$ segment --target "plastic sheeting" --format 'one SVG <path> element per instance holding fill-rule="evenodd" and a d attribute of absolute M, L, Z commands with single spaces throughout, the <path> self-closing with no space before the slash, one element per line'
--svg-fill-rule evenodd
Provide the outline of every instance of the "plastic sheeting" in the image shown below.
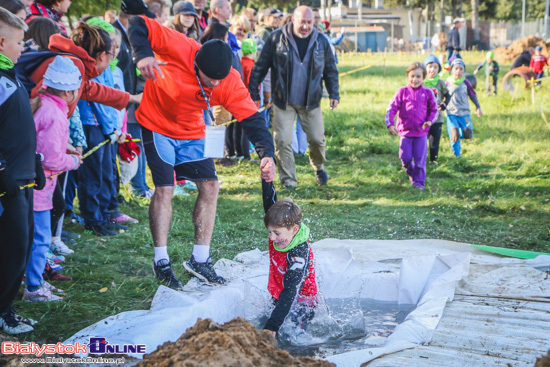
<path fill-rule="evenodd" d="M 380 347 L 372 348 L 330 356 L 326 359 L 340 366 L 356 366 L 381 356 L 428 343 L 442 316 L 447 302 L 453 300 L 457 286 L 463 292 L 498 294 L 504 277 L 513 296 L 539 297 L 541 292 L 550 292 L 550 284 L 538 282 L 544 273 L 529 266 L 529 261 L 535 266 L 544 267 L 550 264 L 548 259 L 519 260 L 506 259 L 479 251 L 468 245 L 448 241 L 428 240 L 386 241 L 369 241 L 325 239 L 313 245 L 316 260 L 317 278 L 320 291 L 325 298 L 363 298 L 417 305 L 416 309 L 409 314 Z M 104 337 L 112 344 L 145 344 L 149 354 L 165 341 L 175 341 L 200 318 L 210 318 L 221 324 L 239 316 L 252 320 L 269 312 L 270 297 L 266 289 L 269 260 L 266 253 L 256 250 L 237 255 L 234 260 L 221 259 L 215 266 L 217 272 L 229 280 L 228 285 L 219 287 L 205 286 L 195 279 L 188 282 L 182 293 L 160 286 L 153 300 L 150 310 L 125 312 L 105 319 L 84 329 L 68 339 L 65 343 L 87 343 L 90 337 Z M 477 276 L 469 279 L 470 260 Z M 500 270 L 504 266 L 518 270 L 510 277 L 510 272 Z M 131 356 L 141 358 L 141 354 Z"/>

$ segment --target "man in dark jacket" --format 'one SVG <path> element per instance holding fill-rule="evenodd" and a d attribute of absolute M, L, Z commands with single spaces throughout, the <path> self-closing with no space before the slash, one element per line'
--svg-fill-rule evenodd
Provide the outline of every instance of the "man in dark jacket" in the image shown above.
<path fill-rule="evenodd" d="M 511 70 L 521 66 L 529 66 L 530 64 L 531 58 L 535 51 L 532 47 L 527 50 L 523 51 L 514 61 L 511 67 Z"/>
<path fill-rule="evenodd" d="M 129 19 L 133 16 L 121 11 L 117 20 L 111 24 L 120 31 L 122 36 L 120 51 L 117 57 L 118 61 L 117 66 L 123 71 L 125 91 L 131 94 L 143 93 L 143 80 L 138 88 L 139 78 L 136 72 L 136 65 L 133 60 L 133 55 L 132 50 L 128 36 Z M 132 190 L 136 195 L 144 197 L 151 197 L 153 192 L 148 186 L 146 182 L 146 161 L 143 153 L 138 156 L 138 169 L 135 176 L 132 178 L 131 183 Z M 127 125 L 127 129 L 132 138 L 141 139 L 141 129 L 135 117 L 135 112 L 139 105 L 134 103 L 129 103 L 127 107 L 127 114 L 128 118 Z M 145 151 L 141 140 L 136 143 L 140 146 L 141 152 Z"/>
<path fill-rule="evenodd" d="M 461 50 L 461 47 L 459 31 L 462 25 L 463 25 L 464 19 L 460 18 L 456 18 L 453 23 L 454 23 L 454 27 L 450 30 L 447 44 L 448 56 L 449 61 L 454 52 L 460 59 L 459 51 Z"/>
<path fill-rule="evenodd" d="M 334 57 L 328 41 L 313 26 L 313 12 L 308 6 L 299 6 L 295 11 L 291 22 L 282 28 L 271 33 L 250 75 L 249 90 L 254 101 L 260 100 L 258 87 L 271 67 L 273 109 L 274 113 L 272 122 L 277 162 L 281 181 L 286 188 L 295 188 L 297 184 L 295 161 L 291 146 L 293 126 L 297 113 L 310 146 L 310 163 L 316 171 L 317 182 L 322 185 L 326 184 L 328 179 L 324 166 L 325 160 L 325 143 L 323 119 L 320 106 L 322 94 L 322 81 L 324 81 L 329 94 L 331 109 L 336 108 L 339 102 L 338 81 L 338 73 Z"/>

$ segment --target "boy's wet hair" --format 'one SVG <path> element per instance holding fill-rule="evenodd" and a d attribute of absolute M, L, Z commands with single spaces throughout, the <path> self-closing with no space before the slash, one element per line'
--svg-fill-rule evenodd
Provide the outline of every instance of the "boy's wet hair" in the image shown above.
<path fill-rule="evenodd" d="M 289 198 L 286 198 L 275 202 L 267 212 L 264 218 L 264 223 L 266 227 L 269 226 L 284 227 L 288 229 L 292 228 L 295 224 L 300 225 L 302 220 L 302 212 L 298 205 Z"/>
<path fill-rule="evenodd" d="M 427 71 L 424 65 L 420 62 L 412 62 L 408 67 L 406 71 L 406 75 L 408 76 L 408 74 L 412 71 L 416 69 L 420 69 L 422 70 L 423 78 L 425 79 L 427 75 Z"/>
<path fill-rule="evenodd" d="M 7 10 L 1 7 L 0 8 L 0 35 L 5 34 L 9 28 L 22 29 L 23 31 L 27 31 L 28 27 L 25 22 L 18 17 Z"/>

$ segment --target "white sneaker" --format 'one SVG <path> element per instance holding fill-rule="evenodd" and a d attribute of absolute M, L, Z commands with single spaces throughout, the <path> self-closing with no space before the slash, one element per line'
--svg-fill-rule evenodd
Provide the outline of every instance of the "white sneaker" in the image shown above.
<path fill-rule="evenodd" d="M 16 313 L 12 308 L 4 313 L 0 314 L 0 328 L 6 333 L 11 335 L 15 335 L 30 332 L 34 330 L 30 323 L 30 321 L 37 323 L 33 320 L 24 318 L 20 315 Z"/>
<path fill-rule="evenodd" d="M 67 246 L 61 239 L 60 237 L 52 237 L 52 242 L 50 248 L 53 251 L 58 253 L 62 255 L 69 255 L 74 253 L 74 251 Z"/>
<path fill-rule="evenodd" d="M 40 287 L 35 291 L 31 292 L 26 287 L 22 299 L 29 302 L 40 302 L 59 301 L 64 299 L 60 297 L 53 294 L 51 289 L 47 288 L 45 282 L 44 286 Z"/>
<path fill-rule="evenodd" d="M 42 286 L 47 289 L 53 292 L 64 294 L 65 292 L 61 289 L 55 287 L 49 283 L 45 281 Z"/>

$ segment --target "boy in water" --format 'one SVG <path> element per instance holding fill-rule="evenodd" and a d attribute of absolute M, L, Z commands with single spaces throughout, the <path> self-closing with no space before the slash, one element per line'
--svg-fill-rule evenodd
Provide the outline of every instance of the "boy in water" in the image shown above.
<path fill-rule="evenodd" d="M 269 330 L 275 336 L 286 318 L 290 314 L 291 320 L 304 328 L 313 317 L 316 304 L 317 287 L 316 283 L 312 249 L 308 240 L 310 231 L 308 227 L 302 222 L 302 213 L 298 205 L 290 199 L 284 199 L 275 203 L 267 210 L 264 220 L 265 225 L 269 232 L 269 248 L 270 266 L 268 286 L 268 290 L 272 296 L 275 307 L 263 330 Z M 291 313 L 291 308 L 296 302 L 296 305 Z"/>

